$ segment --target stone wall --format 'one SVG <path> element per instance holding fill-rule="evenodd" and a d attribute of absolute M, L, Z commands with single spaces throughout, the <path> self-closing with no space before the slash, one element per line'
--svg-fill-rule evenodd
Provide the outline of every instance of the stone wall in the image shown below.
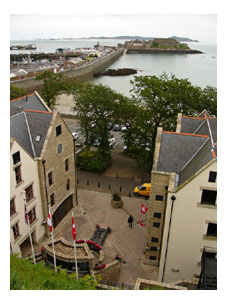
<path fill-rule="evenodd" d="M 101 280 L 109 282 L 108 284 L 112 285 L 113 284 L 117 282 L 119 277 L 120 271 L 120 263 L 118 260 L 114 260 L 113 262 L 107 264 L 106 267 L 98 271 L 94 272 L 95 276 L 98 276 L 98 274 L 101 278 Z"/>
<path fill-rule="evenodd" d="M 111 64 L 120 57 L 123 53 L 123 49 L 120 49 L 112 53 L 110 53 L 83 67 L 80 67 L 75 70 L 64 72 L 67 77 L 72 78 L 79 81 L 86 81 L 93 77 L 94 74 L 99 72 L 101 71 Z M 20 80 L 13 82 L 10 83 L 13 85 L 22 88 L 30 90 L 36 90 L 42 86 L 43 82 L 42 80 L 35 80 L 35 78 L 31 78 L 33 79 L 28 79 Z"/>
<path fill-rule="evenodd" d="M 167 192 L 169 183 L 170 175 L 157 172 L 152 172 L 151 180 L 152 188 L 150 199 L 148 214 L 147 225 L 147 246 L 145 252 L 145 258 L 151 260 L 151 264 L 158 265 L 160 257 L 162 238 L 163 228 L 165 216 L 165 212 L 167 196 Z M 160 213 L 160 218 L 156 217 L 155 213 Z M 152 237 L 157 239 L 154 240 L 153 241 Z"/>
<path fill-rule="evenodd" d="M 54 111 L 52 120 L 46 137 L 41 155 L 41 158 L 45 160 L 46 179 L 48 200 L 50 201 L 50 195 L 54 192 L 55 204 L 51 208 L 51 213 L 53 214 L 66 198 L 73 194 L 73 206 L 76 206 L 75 192 L 76 194 L 75 173 L 74 148 L 73 137 L 59 113 L 55 112 Z M 39 160 L 39 169 L 40 182 L 41 194 L 43 206 L 44 218 L 47 218 L 47 203 L 45 182 L 44 171 L 42 160 Z M 48 172 L 52 172 L 53 178 L 53 184 L 50 186 L 48 186 Z M 56 126 L 58 126 L 61 125 L 62 133 L 58 136 L 56 136 Z M 59 144 L 62 144 L 62 151 L 59 155 L 57 152 L 57 148 Z M 70 188 L 68 191 L 66 188 L 66 181 L 69 177 L 70 181 Z M 68 171 L 65 171 L 65 160 L 68 159 L 69 169 Z M 49 235 L 49 230 L 46 223 L 46 234 Z"/>

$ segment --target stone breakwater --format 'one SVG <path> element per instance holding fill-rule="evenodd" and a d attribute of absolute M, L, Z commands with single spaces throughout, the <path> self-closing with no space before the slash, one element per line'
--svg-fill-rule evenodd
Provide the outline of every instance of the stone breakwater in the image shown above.
<path fill-rule="evenodd" d="M 94 61 L 83 66 L 77 68 L 77 69 L 64 72 L 67 77 L 80 81 L 86 81 L 90 79 L 94 76 L 95 73 L 98 73 L 103 70 L 108 66 L 118 59 L 123 53 L 124 49 L 118 49 L 118 50 L 108 54 L 102 57 L 97 59 Z M 38 89 L 43 86 L 43 81 L 41 80 L 35 80 L 35 77 L 27 79 L 14 81 L 11 84 L 18 87 L 33 91 Z"/>

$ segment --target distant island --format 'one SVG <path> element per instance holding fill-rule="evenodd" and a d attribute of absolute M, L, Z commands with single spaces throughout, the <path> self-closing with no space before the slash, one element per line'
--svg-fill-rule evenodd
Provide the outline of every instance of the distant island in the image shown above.
<path fill-rule="evenodd" d="M 80 38 L 83 39 L 124 39 L 137 40 L 135 39 L 142 40 L 152 40 L 157 38 L 155 37 L 151 37 L 135 36 L 116 36 L 112 37 L 100 36 L 98 37 L 94 37 Z M 197 40 L 193 40 L 189 38 L 173 36 L 166 39 L 170 39 L 169 38 L 177 40 L 179 42 L 200 42 Z"/>
<path fill-rule="evenodd" d="M 125 41 L 124 44 L 118 43 L 118 48 L 123 48 L 127 50 L 126 53 L 154 53 L 185 54 L 200 54 L 203 52 L 196 50 L 194 50 L 189 47 L 187 43 L 181 43 L 175 39 L 173 38 L 154 38 L 156 39 L 148 40 L 141 40 L 137 39 L 128 41 Z"/>

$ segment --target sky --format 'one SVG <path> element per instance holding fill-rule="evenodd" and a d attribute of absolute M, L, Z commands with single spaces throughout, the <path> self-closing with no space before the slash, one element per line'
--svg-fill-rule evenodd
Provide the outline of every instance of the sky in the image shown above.
<path fill-rule="evenodd" d="M 216 42 L 217 38 L 217 18 L 216 14 L 87 14 L 89 15 L 79 14 L 10 14 L 10 40 L 18 40 L 42 38 L 78 38 L 96 36 L 110 36 L 108 37 L 127 35 L 132 35 L 167 38 L 171 36 L 187 37 L 192 39 L 196 39 L 203 42 Z"/>

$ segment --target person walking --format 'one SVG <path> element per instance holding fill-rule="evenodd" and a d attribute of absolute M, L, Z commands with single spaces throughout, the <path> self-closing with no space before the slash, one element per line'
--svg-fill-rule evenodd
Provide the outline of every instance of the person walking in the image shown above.
<path fill-rule="evenodd" d="M 128 219 L 128 223 L 130 228 L 132 228 L 132 224 L 134 220 L 132 216 L 130 215 Z"/>

